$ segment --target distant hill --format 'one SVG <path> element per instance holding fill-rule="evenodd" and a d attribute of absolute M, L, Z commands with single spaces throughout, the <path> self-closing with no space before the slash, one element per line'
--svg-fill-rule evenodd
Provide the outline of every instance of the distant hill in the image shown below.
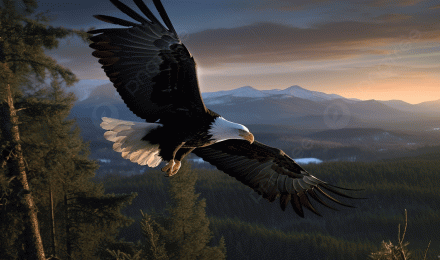
<path fill-rule="evenodd" d="M 383 127 L 387 125 L 395 125 L 399 122 L 411 122 L 415 120 L 419 120 L 416 126 L 421 128 L 425 127 L 420 122 L 425 116 L 429 116 L 431 121 L 433 115 L 438 116 L 434 111 L 440 111 L 440 100 L 413 105 L 399 100 L 381 101 L 373 100 L 359 101 L 345 98 L 339 95 L 307 90 L 298 86 L 294 86 L 284 89 L 260 90 L 247 86 L 231 90 L 202 93 L 206 106 L 229 120 L 244 124 L 261 124 L 293 126 L 297 128 L 316 129 L 331 129 L 369 127 Z M 102 116 L 113 117 L 121 119 L 136 121 L 143 121 L 131 112 L 126 106 L 110 82 L 92 89 L 88 98 L 76 103 L 72 110 L 71 117 L 86 117 L 98 122 Z M 436 128 L 435 120 L 430 123 L 429 129 Z"/>
<path fill-rule="evenodd" d="M 365 101 L 361 101 L 354 103 L 348 103 L 347 105 L 349 109 L 350 113 L 361 118 L 365 120 L 394 120 L 398 121 L 405 120 L 413 120 L 415 116 L 412 111 L 403 111 L 386 105 L 379 101 L 375 100 L 367 100 Z"/>
<path fill-rule="evenodd" d="M 288 99 L 293 97 L 324 104 L 327 106 L 332 102 L 337 102 L 341 101 L 346 104 L 357 104 L 350 108 L 359 108 L 363 114 L 366 110 L 373 112 L 378 109 L 383 111 L 379 114 L 382 118 L 385 114 L 391 115 L 400 111 L 425 114 L 430 116 L 440 114 L 440 100 L 423 102 L 418 104 L 412 104 L 399 100 L 389 100 L 385 101 L 373 100 L 361 100 L 352 98 L 348 98 L 335 94 L 329 94 L 321 92 L 308 90 L 296 85 L 284 89 L 258 90 L 250 86 L 245 86 L 230 90 L 202 93 L 205 104 L 209 106 L 214 105 L 233 105 L 244 100 L 236 98 L 248 98 L 245 100 L 261 101 L 264 99 L 269 99 L 281 101 L 283 99 Z M 75 93 L 78 97 L 77 104 L 94 103 L 100 103 L 104 101 L 112 103 L 124 103 L 110 81 L 106 80 L 83 80 L 65 90 Z M 354 109 L 355 114 L 359 114 L 357 109 Z M 301 115 L 301 110 L 296 111 Z M 389 110 L 390 107 L 395 110 Z M 385 116 L 389 118 L 392 116 Z"/>
<path fill-rule="evenodd" d="M 87 99 L 82 99 L 84 100 L 79 101 L 74 105 L 79 106 L 80 106 L 88 104 L 95 105 L 104 102 L 106 102 L 114 104 L 123 103 L 123 101 L 115 89 L 112 83 L 106 83 L 108 84 L 101 85 L 90 90 L 90 93 Z"/>
<path fill-rule="evenodd" d="M 205 99 L 218 98 L 223 96 L 244 97 L 251 97 L 253 98 L 266 97 L 271 95 L 267 93 L 265 93 L 254 88 L 249 86 L 244 86 L 246 87 L 241 87 L 236 89 L 223 91 L 211 92 L 206 92 L 202 93 L 202 97 Z"/>
<path fill-rule="evenodd" d="M 329 130 L 321 131 L 316 133 L 310 134 L 309 137 L 324 139 L 343 138 L 361 138 L 367 136 L 388 135 L 398 137 L 402 136 L 402 134 L 400 134 L 392 132 L 386 132 L 382 129 L 374 128 L 354 128 L 356 129 L 348 128 L 343 128 L 345 129 Z"/>
<path fill-rule="evenodd" d="M 336 99 L 344 99 L 344 97 L 334 94 L 327 94 L 322 92 L 312 91 L 305 89 L 295 85 L 290 87 L 283 90 L 278 89 L 266 90 L 258 90 L 249 86 L 242 87 L 232 90 L 212 92 L 208 92 L 202 93 L 202 96 L 205 100 L 205 104 L 215 104 L 228 103 L 231 97 L 241 97 L 254 98 L 275 97 L 282 98 L 295 97 L 312 101 L 320 101 Z"/>
<path fill-rule="evenodd" d="M 344 99 L 342 96 L 334 94 L 328 94 L 321 92 L 315 91 L 311 91 L 303 88 L 299 86 L 295 85 L 290 87 L 283 90 L 276 89 L 270 90 L 264 90 L 261 92 L 273 95 L 283 95 L 292 96 L 304 99 L 315 101 L 319 101 L 337 99 L 341 98 Z"/>
<path fill-rule="evenodd" d="M 417 107 L 423 110 L 430 110 L 434 112 L 440 113 L 440 98 L 439 100 L 423 102 L 415 105 Z"/>
<path fill-rule="evenodd" d="M 91 93 L 97 88 L 101 88 L 104 85 L 110 83 L 110 81 L 108 80 L 100 80 L 94 79 L 90 80 L 88 79 L 84 79 L 77 82 L 72 86 L 68 87 L 64 86 L 65 91 L 74 93 L 78 99 L 78 102 L 86 99 L 90 97 Z M 51 83 L 48 80 L 47 84 Z"/>
<path fill-rule="evenodd" d="M 291 158 L 317 158 L 324 161 L 352 160 L 375 160 L 407 155 L 409 151 L 428 145 L 440 144 L 440 117 L 431 112 L 421 112 L 425 107 L 429 111 L 436 108 L 437 102 L 426 102 L 426 104 L 412 105 L 401 101 L 385 102 L 374 100 L 358 101 L 349 99 L 336 95 L 309 91 L 296 86 L 282 90 L 259 91 L 249 86 L 233 90 L 202 94 L 208 108 L 220 114 L 227 119 L 247 126 L 259 141 L 284 150 Z M 120 170 L 136 173 L 143 172 L 146 168 L 123 159 L 119 153 L 113 151 L 111 143 L 103 138 L 104 131 L 100 126 L 103 116 L 132 121 L 144 121 L 131 112 L 110 83 L 91 89 L 88 98 L 76 102 L 71 111 L 69 118 L 75 118 L 81 130 L 81 134 L 85 141 L 90 141 L 91 156 L 100 162 L 99 174 Z"/>
<path fill-rule="evenodd" d="M 417 104 L 410 104 L 406 102 L 399 100 L 390 100 L 386 101 L 379 101 L 382 103 L 390 107 L 404 111 L 408 111 L 415 112 L 430 114 L 434 115 L 436 114 L 440 114 L 440 100 L 430 101 L 424 102 Z"/>
<path fill-rule="evenodd" d="M 379 101 L 382 103 L 392 108 L 393 108 L 404 111 L 414 111 L 415 107 L 415 106 L 409 103 L 399 100 L 389 100 L 387 101 Z"/>

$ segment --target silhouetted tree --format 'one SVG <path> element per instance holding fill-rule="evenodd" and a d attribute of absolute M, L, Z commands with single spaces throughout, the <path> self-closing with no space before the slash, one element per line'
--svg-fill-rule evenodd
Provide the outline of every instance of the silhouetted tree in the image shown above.
<path fill-rule="evenodd" d="M 60 84 L 72 85 L 77 79 L 71 71 L 57 64 L 55 60 L 46 55 L 43 51 L 58 47 L 59 40 L 71 35 L 78 35 L 86 40 L 86 34 L 82 31 L 51 27 L 47 15 L 33 13 L 38 4 L 36 0 L 17 1 L 3 0 L 0 10 L 0 107 L 2 127 L 0 134 L 0 230 L 0 259 L 45 259 L 43 244 L 46 249 L 51 245 L 50 253 L 59 255 L 63 259 L 81 258 L 86 259 L 93 259 L 100 245 L 106 241 L 114 241 L 119 228 L 133 222 L 120 213 L 121 208 L 130 203 L 137 194 L 122 195 L 104 194 L 103 186 L 90 181 L 98 167 L 97 163 L 88 159 L 89 149 L 79 136 L 79 131 L 73 120 L 66 120 L 75 99 L 73 95 L 64 93 Z M 20 5 L 25 10 L 18 10 Z M 46 82 L 50 79 L 50 87 Z"/>
<path fill-rule="evenodd" d="M 406 233 L 408 221 L 406 208 L 405 210 L 405 223 L 402 235 L 401 233 L 400 224 L 398 226 L 398 241 L 395 245 L 390 241 L 386 242 L 382 241 L 380 250 L 376 252 L 372 252 L 369 256 L 371 259 L 378 260 L 408 260 L 414 258 L 410 257 L 412 253 L 408 249 L 409 242 L 404 242 L 404 240 Z M 431 241 L 430 241 L 425 251 L 423 260 L 425 260 Z"/>
<path fill-rule="evenodd" d="M 171 200 L 167 207 L 168 216 L 156 217 L 157 222 L 152 220 L 150 215 L 143 214 L 142 228 L 144 236 L 146 237 L 144 249 L 147 259 L 226 259 L 226 249 L 224 239 L 221 239 L 218 246 L 208 246 L 213 236 L 209 228 L 209 222 L 205 211 L 206 203 L 205 199 L 198 200 L 199 194 L 195 194 L 195 185 L 197 178 L 197 174 L 191 171 L 189 164 L 185 161 L 177 174 L 170 178 L 169 185 L 167 191 Z"/>
<path fill-rule="evenodd" d="M 4 93 L 6 93 L 4 102 L 0 108 L 0 116 L 2 119 L 1 130 L 2 136 L 8 144 L 4 146 L 3 154 L 7 155 L 4 161 L 8 166 L 8 174 L 9 180 L 14 180 L 14 178 L 19 181 L 16 185 L 16 190 L 21 187 L 22 196 L 21 205 L 24 215 L 24 222 L 23 239 L 26 252 L 23 256 L 26 258 L 33 259 L 45 260 L 45 256 L 37 216 L 37 209 L 32 195 L 31 195 L 21 146 L 20 141 L 20 134 L 18 126 L 18 122 L 17 111 L 14 106 L 10 85 L 4 86 Z M 1 214 L 1 221 L 7 214 Z"/>

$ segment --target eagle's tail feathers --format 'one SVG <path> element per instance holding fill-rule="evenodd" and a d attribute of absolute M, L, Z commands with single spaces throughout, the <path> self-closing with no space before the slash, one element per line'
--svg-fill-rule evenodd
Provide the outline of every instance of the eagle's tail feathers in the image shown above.
<path fill-rule="evenodd" d="M 103 117 L 103 121 L 100 126 L 107 131 L 103 136 L 108 140 L 114 142 L 113 147 L 114 151 L 120 152 L 123 158 L 128 159 L 132 162 L 136 162 L 140 165 L 147 165 L 151 167 L 157 167 L 163 159 L 159 155 L 160 150 L 158 144 L 153 144 L 142 139 L 146 134 L 160 126 L 162 124 L 154 123 L 134 122 L 115 119 L 111 118 Z"/>

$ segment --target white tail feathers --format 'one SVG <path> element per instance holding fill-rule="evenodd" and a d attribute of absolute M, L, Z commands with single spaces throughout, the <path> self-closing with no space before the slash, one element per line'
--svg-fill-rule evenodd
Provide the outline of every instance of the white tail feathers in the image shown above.
<path fill-rule="evenodd" d="M 103 117 L 103 121 L 100 125 L 102 128 L 109 131 L 105 132 L 104 137 L 108 140 L 114 142 L 113 149 L 118 152 L 121 152 L 123 158 L 128 159 L 132 162 L 135 162 L 141 165 L 147 165 L 151 167 L 157 167 L 163 159 L 159 155 L 159 144 L 152 144 L 147 141 L 141 140 L 144 136 L 152 130 L 163 125 L 156 123 L 133 122 L 115 119 L 111 118 Z"/>

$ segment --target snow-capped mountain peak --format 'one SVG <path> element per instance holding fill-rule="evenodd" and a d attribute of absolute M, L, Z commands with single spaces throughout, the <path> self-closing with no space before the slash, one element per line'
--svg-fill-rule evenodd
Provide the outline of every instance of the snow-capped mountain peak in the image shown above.
<path fill-rule="evenodd" d="M 202 93 L 202 97 L 205 99 L 207 104 L 214 103 L 222 103 L 226 100 L 230 99 L 225 96 L 234 97 L 239 97 L 260 98 L 272 96 L 281 95 L 284 97 L 288 97 L 291 96 L 314 101 L 320 101 L 336 99 L 345 97 L 334 94 L 328 94 L 321 92 L 308 90 L 296 85 L 290 87 L 283 90 L 278 89 L 266 90 L 258 90 L 254 88 L 249 86 L 241 87 L 236 89 L 223 91 L 213 92 L 208 92 Z M 216 101 L 213 100 L 216 99 Z"/>
<path fill-rule="evenodd" d="M 211 92 L 206 92 L 202 93 L 202 97 L 205 99 L 213 98 L 217 98 L 223 96 L 245 97 L 263 97 L 270 96 L 250 86 L 245 86 L 236 89 L 223 91 Z"/>
<path fill-rule="evenodd" d="M 321 92 L 308 90 L 296 85 L 290 87 L 283 90 L 273 89 L 275 90 L 265 90 L 262 92 L 274 95 L 287 95 L 309 100 L 316 101 L 330 100 L 340 98 L 344 98 L 344 97 L 334 94 L 328 94 Z"/>

